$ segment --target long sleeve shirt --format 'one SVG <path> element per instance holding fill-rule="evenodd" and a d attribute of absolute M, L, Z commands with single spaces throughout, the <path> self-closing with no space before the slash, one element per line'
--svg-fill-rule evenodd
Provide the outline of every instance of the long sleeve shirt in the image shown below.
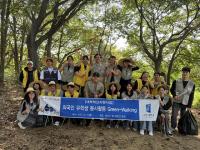
<path fill-rule="evenodd" d="M 190 108 L 191 108 L 194 97 L 195 85 L 194 85 L 191 93 L 190 94 L 188 103 L 187 107 Z M 176 80 L 174 80 L 171 87 L 170 91 L 173 97 L 177 96 L 176 95 Z M 183 86 L 185 89 L 186 85 L 187 87 L 188 81 L 183 81 Z"/>

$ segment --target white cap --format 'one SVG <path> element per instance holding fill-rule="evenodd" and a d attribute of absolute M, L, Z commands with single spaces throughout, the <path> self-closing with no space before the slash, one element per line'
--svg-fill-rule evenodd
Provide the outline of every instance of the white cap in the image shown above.
<path fill-rule="evenodd" d="M 55 81 L 51 81 L 50 80 L 49 85 L 56 85 Z"/>
<path fill-rule="evenodd" d="M 70 82 L 66 85 L 69 86 L 75 86 L 74 82 Z"/>
<path fill-rule="evenodd" d="M 27 64 L 28 66 L 28 64 L 32 64 L 33 66 L 33 62 L 32 61 L 28 61 Z"/>

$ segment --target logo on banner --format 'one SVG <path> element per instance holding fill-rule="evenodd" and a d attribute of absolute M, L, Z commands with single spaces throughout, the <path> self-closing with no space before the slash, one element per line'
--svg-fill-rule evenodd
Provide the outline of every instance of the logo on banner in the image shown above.
<path fill-rule="evenodd" d="M 55 112 L 57 111 L 52 107 L 47 104 L 46 104 L 44 108 L 44 111 L 48 112 L 52 112 L 50 113 Z"/>
<path fill-rule="evenodd" d="M 146 104 L 146 112 L 151 113 L 152 109 L 151 111 L 151 104 Z"/>
<path fill-rule="evenodd" d="M 62 98 L 58 97 L 42 96 L 39 97 L 40 103 L 40 110 L 42 111 L 39 111 L 39 115 L 55 116 L 60 116 L 60 99 Z"/>

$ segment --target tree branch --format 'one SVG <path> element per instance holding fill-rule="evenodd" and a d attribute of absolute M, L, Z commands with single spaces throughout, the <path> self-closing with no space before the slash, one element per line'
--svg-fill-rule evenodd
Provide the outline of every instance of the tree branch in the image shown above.
<path fill-rule="evenodd" d="M 36 41 L 39 45 L 48 38 L 48 37 L 53 35 L 61 26 L 65 24 L 65 22 L 69 21 L 78 11 L 85 3 L 86 5 L 87 0 L 74 0 L 74 1 L 70 6 L 64 13 L 65 14 L 61 15 L 59 19 L 54 26 L 54 28 L 51 28 L 47 33 L 43 35 Z"/>
<path fill-rule="evenodd" d="M 151 59 L 154 61 L 155 60 L 154 56 L 150 53 L 147 47 L 145 41 L 144 43 L 143 34 L 143 15 L 144 17 L 143 13 L 142 6 L 139 6 L 142 8 L 139 8 L 138 3 L 138 2 L 139 1 L 135 0 L 136 6 L 138 10 L 140 13 L 140 40 L 142 47 L 144 51 L 149 57 Z"/>

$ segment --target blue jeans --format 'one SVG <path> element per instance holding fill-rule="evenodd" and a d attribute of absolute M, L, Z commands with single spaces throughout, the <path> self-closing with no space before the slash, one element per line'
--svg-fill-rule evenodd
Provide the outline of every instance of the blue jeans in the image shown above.
<path fill-rule="evenodd" d="M 178 113 L 180 110 L 180 117 L 182 117 L 185 112 L 187 107 L 184 105 L 180 103 L 173 102 L 172 109 L 171 124 L 171 126 L 174 130 L 177 126 L 177 119 Z"/>
<path fill-rule="evenodd" d="M 140 129 L 144 130 L 147 129 L 148 129 L 149 133 L 150 131 L 154 132 L 153 131 L 152 121 L 141 121 L 140 124 Z"/>

